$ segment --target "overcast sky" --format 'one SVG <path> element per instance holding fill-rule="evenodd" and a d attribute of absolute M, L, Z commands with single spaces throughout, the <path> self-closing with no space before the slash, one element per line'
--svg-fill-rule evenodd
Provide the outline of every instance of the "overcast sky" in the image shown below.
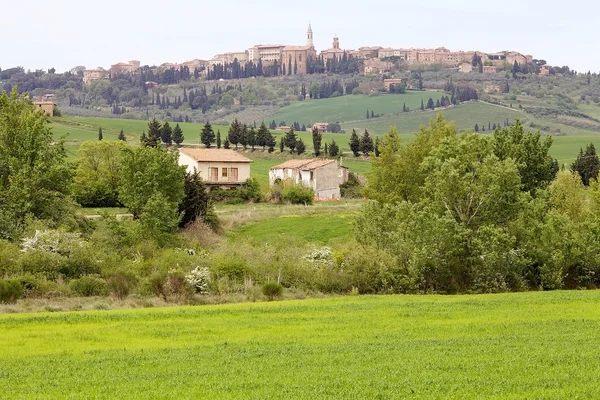
<path fill-rule="evenodd" d="M 545 60 L 552 65 L 567 65 L 579 71 L 600 71 L 600 53 L 596 44 L 600 3 L 592 0 L 575 0 L 567 2 L 552 0 L 431 0 L 415 2 L 386 0 L 352 1 L 294 0 L 158 1 L 104 0 L 100 2 L 86 2 L 79 0 L 54 0 L 49 3 L 2 0 L 0 6 L 0 69 L 21 65 L 26 69 L 46 69 L 53 67 L 62 72 L 78 65 L 107 67 L 117 62 L 135 59 L 149 65 L 209 58 L 218 53 L 243 50 L 259 43 L 304 44 L 307 25 L 311 21 L 317 50 L 330 48 L 333 35 L 339 35 L 341 47 L 348 49 L 376 45 L 387 47 L 446 47 L 452 50 L 479 50 L 489 52 L 513 50 Z"/>

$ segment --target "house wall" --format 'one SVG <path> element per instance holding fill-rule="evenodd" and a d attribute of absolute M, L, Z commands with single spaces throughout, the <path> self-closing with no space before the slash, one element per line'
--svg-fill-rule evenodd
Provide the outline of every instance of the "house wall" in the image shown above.
<path fill-rule="evenodd" d="M 185 154 L 180 152 L 179 159 L 179 165 L 186 167 L 186 171 L 192 173 L 196 170 L 200 173 L 201 178 L 208 183 L 226 183 L 230 184 L 235 183 L 242 183 L 250 178 L 250 163 L 220 162 L 198 162 L 191 157 Z M 218 168 L 218 175 L 216 180 L 212 178 L 210 172 L 212 168 Z M 231 170 L 233 168 L 238 168 L 238 178 L 233 180 Z M 223 169 L 227 169 L 227 176 L 223 176 Z"/>
<path fill-rule="evenodd" d="M 341 197 L 339 188 L 340 180 L 338 167 L 337 163 L 330 163 L 314 171 L 314 184 L 313 188 L 315 191 L 316 198 L 338 199 Z"/>

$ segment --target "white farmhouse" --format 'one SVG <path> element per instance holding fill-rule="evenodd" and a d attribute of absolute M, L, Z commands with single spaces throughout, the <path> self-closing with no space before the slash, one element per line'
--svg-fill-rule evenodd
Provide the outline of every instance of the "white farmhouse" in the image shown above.
<path fill-rule="evenodd" d="M 193 173 L 195 170 L 199 172 L 202 179 L 209 185 L 221 186 L 225 188 L 242 185 L 250 176 L 250 170 L 251 160 L 231 149 L 201 148 L 181 148 L 179 156 L 179 165 L 186 167 L 187 172 Z"/>
<path fill-rule="evenodd" d="M 289 179 L 296 183 L 314 189 L 316 199 L 340 199 L 340 189 L 339 185 L 348 180 L 348 172 L 346 167 L 339 166 L 335 160 L 317 159 L 293 159 L 271 168 L 269 174 L 270 184 L 273 185 L 279 180 L 284 181 Z"/>

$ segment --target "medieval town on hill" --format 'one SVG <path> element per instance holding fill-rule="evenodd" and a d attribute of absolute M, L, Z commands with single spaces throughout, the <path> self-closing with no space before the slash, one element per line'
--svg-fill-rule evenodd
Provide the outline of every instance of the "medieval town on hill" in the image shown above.
<path fill-rule="evenodd" d="M 539 68 L 538 75 L 547 76 L 550 72 L 550 66 L 545 63 L 534 59 L 532 55 L 524 55 L 515 51 L 505 51 L 490 53 L 479 51 L 451 51 L 444 47 L 432 49 L 410 48 L 385 48 L 381 46 L 367 46 L 356 49 L 341 49 L 339 37 L 334 35 L 331 48 L 316 52 L 312 27 L 309 23 L 305 45 L 257 44 L 245 50 L 227 52 L 216 55 L 210 60 L 195 59 L 181 63 L 165 63 L 155 68 L 180 70 L 186 68 L 200 77 L 219 77 L 219 71 L 228 65 L 234 68 L 259 69 L 269 76 L 286 75 L 300 75 L 332 71 L 337 63 L 346 63 L 350 60 L 361 60 L 355 66 L 357 73 L 368 74 L 390 72 L 394 62 L 401 62 L 408 66 L 437 64 L 447 67 L 458 67 L 461 72 L 470 73 L 474 67 L 485 73 L 495 73 L 498 67 L 505 64 L 512 65 L 525 65 L 533 63 Z M 132 74 L 141 66 L 141 61 L 133 60 L 128 62 L 120 62 L 107 69 L 101 67 L 83 70 L 84 84 L 101 79 L 108 79 L 112 76 Z"/>

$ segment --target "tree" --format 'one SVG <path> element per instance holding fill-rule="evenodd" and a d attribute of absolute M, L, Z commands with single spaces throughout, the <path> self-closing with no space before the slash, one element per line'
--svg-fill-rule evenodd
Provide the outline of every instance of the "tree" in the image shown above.
<path fill-rule="evenodd" d="M 215 140 L 215 134 L 210 123 L 207 121 L 203 128 L 201 132 L 200 138 L 201 143 L 202 143 L 207 147 L 205 148 L 210 148 L 212 144 Z"/>
<path fill-rule="evenodd" d="M 123 129 L 121 129 L 119 134 L 118 136 L 118 140 L 125 141 L 126 141 L 126 137 L 125 137 Z"/>
<path fill-rule="evenodd" d="M 296 146 L 295 148 L 298 155 L 305 153 L 306 147 L 301 138 L 300 138 L 296 144 Z"/>
<path fill-rule="evenodd" d="M 142 141 L 142 145 L 146 147 L 157 147 L 161 140 L 162 128 L 160 123 L 154 117 L 148 124 L 148 133 L 147 137 L 144 137 Z"/>
<path fill-rule="evenodd" d="M 230 143 L 235 145 L 236 149 L 238 148 L 238 145 L 240 137 L 241 131 L 241 127 L 237 119 L 233 119 L 235 120 L 230 124 L 228 135 Z M 273 123 L 275 122 L 274 120 Z"/>
<path fill-rule="evenodd" d="M 424 106 L 424 102 L 422 98 L 421 101 L 421 110 L 424 111 L 425 107 Z"/>
<path fill-rule="evenodd" d="M 118 190 L 120 175 L 120 170 L 123 157 L 123 151 L 127 145 L 121 141 L 87 141 L 82 143 L 78 151 L 77 165 L 72 188 L 74 197 L 79 204 L 86 207 L 116 207 L 120 206 L 118 199 Z"/>
<path fill-rule="evenodd" d="M 229 138 L 227 135 L 226 137 L 223 145 L 225 149 L 230 149 L 230 143 Z"/>
<path fill-rule="evenodd" d="M 360 150 L 360 140 L 356 132 L 357 131 L 353 129 L 349 143 L 349 146 L 355 157 L 358 157 Z"/>
<path fill-rule="evenodd" d="M 251 127 L 248 131 L 247 137 L 248 141 L 248 145 L 250 145 L 251 149 L 254 150 L 255 150 L 255 146 L 257 145 L 257 134 L 255 129 L 253 128 L 255 127 Z"/>
<path fill-rule="evenodd" d="M 476 123 L 474 128 L 474 132 L 477 132 L 475 133 L 479 132 L 479 127 L 477 123 Z"/>
<path fill-rule="evenodd" d="M 183 133 L 181 128 L 179 125 L 179 123 L 177 123 L 173 131 L 173 138 L 172 136 L 173 142 L 175 142 L 177 146 L 179 146 L 183 143 L 184 139 Z"/>
<path fill-rule="evenodd" d="M 216 136 L 216 144 L 218 149 L 222 148 L 221 147 L 221 137 L 220 130 L 218 130 Z"/>
<path fill-rule="evenodd" d="M 293 153 L 298 141 L 297 135 L 295 133 L 293 128 L 289 128 L 291 129 L 285 134 L 284 139 L 284 145 L 290 149 L 290 153 Z"/>
<path fill-rule="evenodd" d="M 374 149 L 374 153 L 376 157 L 378 157 L 380 156 L 380 152 L 379 148 L 380 142 L 379 137 L 376 137 L 375 142 Z"/>
<path fill-rule="evenodd" d="M 41 219 L 50 227 L 56 227 L 74 212 L 73 203 L 69 197 L 73 171 L 67 163 L 63 141 L 54 139 L 50 127 L 50 121 L 44 114 L 37 111 L 27 95 L 19 95 L 15 85 L 11 93 L 1 92 L 0 97 L 0 238 L 17 240 L 28 219 Z"/>
<path fill-rule="evenodd" d="M 135 149 L 128 148 L 124 150 L 123 161 L 121 167 L 121 177 L 118 190 L 120 202 L 132 212 L 136 218 L 144 212 L 147 202 L 156 194 L 160 194 L 176 211 L 184 195 L 184 189 L 185 169 L 178 165 L 178 153 L 150 147 L 143 147 Z"/>
<path fill-rule="evenodd" d="M 375 118 L 375 114 L 373 110 L 371 110 L 371 118 Z"/>
<path fill-rule="evenodd" d="M 314 127 L 312 130 L 312 137 L 314 152 L 316 157 L 319 157 L 321 153 L 321 148 L 322 134 L 318 128 Z"/>
<path fill-rule="evenodd" d="M 359 150 L 361 152 L 366 156 L 368 156 L 374 149 L 373 139 L 370 136 L 369 132 L 365 129 L 364 133 L 363 134 L 360 139 Z"/>
<path fill-rule="evenodd" d="M 284 141 L 284 137 L 281 137 L 280 140 L 279 145 L 280 153 L 283 153 L 285 144 Z"/>
<path fill-rule="evenodd" d="M 427 108 L 432 110 L 435 109 L 435 105 L 433 99 L 430 97 L 428 100 L 427 104 Z"/>
<path fill-rule="evenodd" d="M 211 225 L 217 222 L 215 216 L 211 211 L 210 198 L 206 186 L 199 173 L 196 171 L 193 173 L 186 173 L 184 187 L 184 197 L 179 206 L 179 212 L 181 216 L 179 226 L 184 227 L 197 220 L 201 220 Z"/>
<path fill-rule="evenodd" d="M 162 127 L 161 130 L 161 141 L 169 146 L 173 144 L 172 136 L 172 128 L 171 128 L 169 123 L 165 122 Z"/>
<path fill-rule="evenodd" d="M 340 133 L 342 130 L 340 124 L 336 122 L 331 122 L 333 123 L 329 123 L 327 127 L 328 132 L 335 133 Z"/>
<path fill-rule="evenodd" d="M 98 140 L 101 141 L 103 140 L 103 132 L 101 127 L 99 127 L 98 134 Z"/>
<path fill-rule="evenodd" d="M 324 146 L 323 152 L 326 156 L 329 155 L 329 150 L 328 145 L 326 142 Z"/>
<path fill-rule="evenodd" d="M 501 130 L 496 130 L 493 135 L 494 154 L 501 160 L 512 158 L 516 163 L 521 177 L 524 190 L 534 194 L 537 189 L 542 189 L 546 188 L 553 178 L 552 165 L 552 158 L 549 153 L 553 140 L 551 136 L 541 136 L 540 132 L 525 132 L 522 123 L 517 119 L 514 126 L 504 128 Z"/>
<path fill-rule="evenodd" d="M 248 144 L 249 144 L 248 132 L 248 128 L 246 124 L 242 124 L 241 127 L 239 138 L 239 143 L 246 149 Z"/>
<path fill-rule="evenodd" d="M 260 126 L 257 132 L 257 145 L 261 146 L 264 150 L 267 145 L 268 145 L 270 132 L 269 131 L 263 121 Z"/>
<path fill-rule="evenodd" d="M 268 152 L 270 153 L 274 152 L 274 149 L 276 145 L 276 138 L 272 135 L 270 131 L 268 131 L 267 136 L 267 140 Z"/>
<path fill-rule="evenodd" d="M 600 167 L 600 160 L 596 152 L 594 144 L 590 143 L 585 150 L 581 149 L 575 161 L 571 166 L 571 171 L 579 174 L 584 185 L 589 186 L 591 180 L 597 180 Z"/>
<path fill-rule="evenodd" d="M 332 140 L 332 141 L 329 145 L 329 154 L 331 157 L 335 157 L 338 156 L 339 152 L 339 147 L 335 141 L 336 140 Z"/>

